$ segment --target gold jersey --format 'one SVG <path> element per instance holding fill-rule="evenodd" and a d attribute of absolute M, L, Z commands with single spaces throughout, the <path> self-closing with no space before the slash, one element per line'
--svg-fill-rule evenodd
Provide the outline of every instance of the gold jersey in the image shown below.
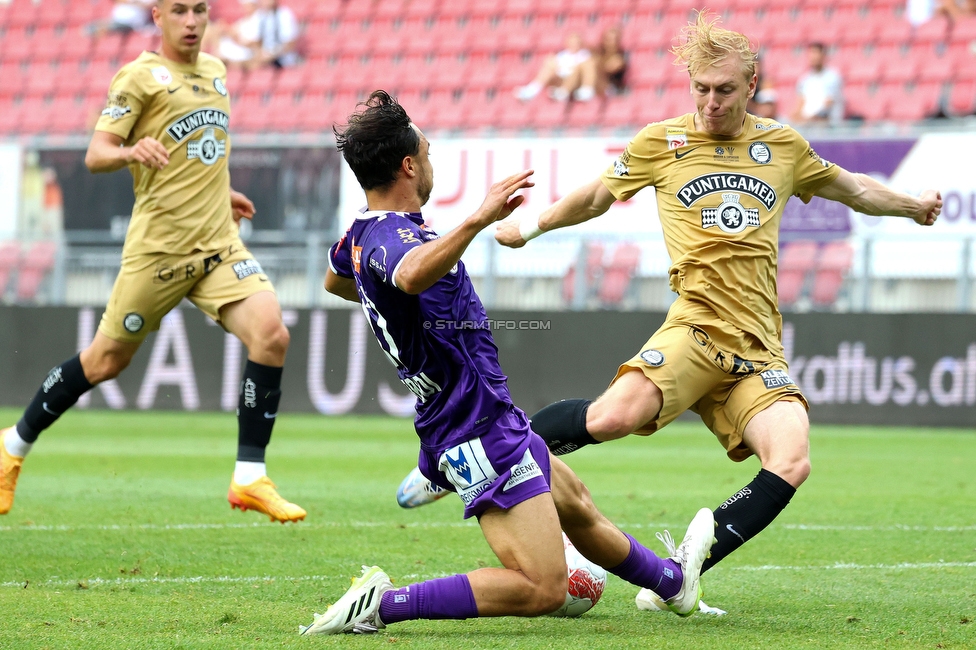
<path fill-rule="evenodd" d="M 226 67 L 215 57 L 202 53 L 194 65 L 169 60 L 153 52 L 145 52 L 134 61 L 124 66 L 112 81 L 106 105 L 95 128 L 122 137 L 127 146 L 135 145 L 141 138 L 150 137 L 162 143 L 169 153 L 169 162 L 163 170 L 149 169 L 137 163 L 128 165 L 134 180 L 135 203 L 123 251 L 124 256 L 154 253 L 179 255 L 225 248 L 237 238 L 229 197 L 230 180 L 227 158 L 230 153 L 229 124 L 230 104 L 226 87 Z"/>
<path fill-rule="evenodd" d="M 715 136 L 695 129 L 693 113 L 650 125 L 641 130 L 601 179 L 617 200 L 627 200 L 644 187 L 655 186 L 659 216 L 672 264 L 669 271 L 671 289 L 683 297 L 706 304 L 719 318 L 756 337 L 771 354 L 781 355 L 782 320 L 778 307 L 776 284 L 779 228 L 784 208 L 790 196 L 797 195 L 807 203 L 815 191 L 837 178 L 841 168 L 819 157 L 804 138 L 788 126 L 747 114 L 741 134 L 734 137 Z"/>

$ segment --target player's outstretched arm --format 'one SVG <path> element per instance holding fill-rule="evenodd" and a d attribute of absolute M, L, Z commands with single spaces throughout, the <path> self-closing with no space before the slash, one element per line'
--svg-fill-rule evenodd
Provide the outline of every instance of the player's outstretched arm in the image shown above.
<path fill-rule="evenodd" d="M 133 162 L 137 162 L 150 169 L 162 170 L 169 163 L 169 154 L 163 145 L 158 141 L 149 137 L 143 138 L 131 147 L 123 146 L 124 140 L 118 135 L 102 131 L 95 131 L 86 154 L 85 161 L 86 167 L 93 173 L 106 173 L 115 171 L 124 167 Z"/>
<path fill-rule="evenodd" d="M 940 214 L 943 202 L 940 193 L 935 190 L 926 190 L 918 198 L 891 189 L 867 175 L 852 173 L 842 169 L 839 176 L 831 183 L 819 189 L 815 194 L 820 197 L 840 202 L 863 214 L 874 216 L 894 216 L 911 218 L 920 225 L 930 226 L 934 224 Z"/>
<path fill-rule="evenodd" d="M 553 229 L 575 225 L 604 214 L 616 199 L 599 177 L 592 182 L 572 192 L 535 217 L 529 215 L 508 219 L 498 224 L 495 237 L 500 244 L 513 248 L 524 246 L 527 241 Z"/>
<path fill-rule="evenodd" d="M 525 200 L 522 195 L 512 197 L 516 191 L 534 186 L 529 177 L 535 172 L 526 170 L 505 179 L 493 185 L 481 207 L 459 226 L 441 238 L 427 242 L 411 250 L 403 257 L 394 279 L 395 285 L 408 294 L 418 294 L 432 286 L 455 266 L 474 237 L 490 224 L 507 217 Z"/>
<path fill-rule="evenodd" d="M 327 269 L 325 281 L 325 288 L 328 292 L 340 297 L 351 302 L 359 303 L 360 299 L 355 280 L 337 275 L 331 269 Z"/>

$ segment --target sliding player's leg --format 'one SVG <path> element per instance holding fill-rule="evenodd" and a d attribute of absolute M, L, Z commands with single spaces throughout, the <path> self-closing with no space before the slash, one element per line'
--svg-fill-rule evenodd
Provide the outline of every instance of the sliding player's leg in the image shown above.
<path fill-rule="evenodd" d="M 714 541 L 714 520 L 708 508 L 700 509 L 692 521 L 680 545 L 668 548 L 671 558 L 661 558 L 610 522 L 595 506 L 587 488 L 567 465 L 557 458 L 552 457 L 552 492 L 562 528 L 581 554 L 588 559 L 634 585 L 651 590 L 660 595 L 671 610 L 682 616 L 688 616 L 697 611 L 701 592 L 699 576 L 703 564 Z M 664 538 L 670 539 L 670 534 L 665 532 Z"/>

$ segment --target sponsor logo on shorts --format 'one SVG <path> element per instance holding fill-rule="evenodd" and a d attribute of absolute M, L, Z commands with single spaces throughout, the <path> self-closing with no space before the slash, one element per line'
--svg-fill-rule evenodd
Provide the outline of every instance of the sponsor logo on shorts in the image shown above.
<path fill-rule="evenodd" d="M 502 491 L 507 491 L 533 478 L 543 476 L 543 472 L 532 455 L 530 449 L 526 449 L 525 453 L 519 463 L 511 468 L 511 476 L 504 486 Z"/>
<path fill-rule="evenodd" d="M 771 149 L 764 142 L 753 142 L 748 149 L 748 153 L 751 159 L 756 162 L 764 165 L 770 163 L 772 159 Z"/>
<path fill-rule="evenodd" d="M 253 275 L 263 275 L 264 273 L 260 264 L 255 259 L 249 259 L 236 263 L 232 267 L 237 276 L 238 280 L 242 280 L 247 277 Z"/>
<path fill-rule="evenodd" d="M 204 274 L 209 274 L 218 265 L 222 262 L 221 254 L 217 253 L 203 260 L 204 268 Z M 233 252 L 232 250 L 229 252 Z"/>
<path fill-rule="evenodd" d="M 650 366 L 654 367 L 658 367 L 664 364 L 665 360 L 665 355 L 657 349 L 643 351 L 640 355 L 641 359 Z"/>
<path fill-rule="evenodd" d="M 468 505 L 484 492 L 497 480 L 498 476 L 487 457 L 480 439 L 476 438 L 451 448 L 444 452 L 439 459 L 438 468 L 447 478 L 456 489 L 464 504 Z"/>
<path fill-rule="evenodd" d="M 793 380 L 789 376 L 785 370 L 772 369 L 761 372 L 760 375 L 764 382 L 766 389 L 772 389 L 794 384 Z"/>
<path fill-rule="evenodd" d="M 123 323 L 124 328 L 129 332 L 134 333 L 138 332 L 144 327 L 144 318 L 135 312 L 127 314 L 124 318 Z"/>

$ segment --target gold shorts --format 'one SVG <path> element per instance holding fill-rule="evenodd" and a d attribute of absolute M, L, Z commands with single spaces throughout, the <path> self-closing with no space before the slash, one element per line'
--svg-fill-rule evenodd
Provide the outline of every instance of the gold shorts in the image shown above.
<path fill-rule="evenodd" d="M 261 267 L 239 239 L 238 240 L 222 250 L 183 256 L 163 254 L 157 255 L 140 255 L 124 259 L 107 306 L 99 325 L 99 331 L 109 338 L 123 342 L 140 342 L 152 331 L 157 330 L 163 317 L 186 298 L 212 319 L 220 324 L 220 309 L 224 306 L 264 291 L 274 291 L 273 286 Z"/>
<path fill-rule="evenodd" d="M 663 405 L 657 418 L 638 429 L 637 434 L 650 435 L 671 422 L 688 409 L 697 413 L 723 446 L 732 460 L 741 461 L 753 454 L 743 443 L 742 436 L 747 423 L 758 413 L 780 400 L 797 401 L 808 409 L 808 403 L 798 387 L 789 376 L 787 363 L 781 354 L 770 353 L 753 337 L 718 318 L 706 308 L 700 310 L 676 303 L 662 327 L 648 340 L 637 355 L 619 367 L 615 380 L 627 372 L 639 370 L 663 392 Z"/>

